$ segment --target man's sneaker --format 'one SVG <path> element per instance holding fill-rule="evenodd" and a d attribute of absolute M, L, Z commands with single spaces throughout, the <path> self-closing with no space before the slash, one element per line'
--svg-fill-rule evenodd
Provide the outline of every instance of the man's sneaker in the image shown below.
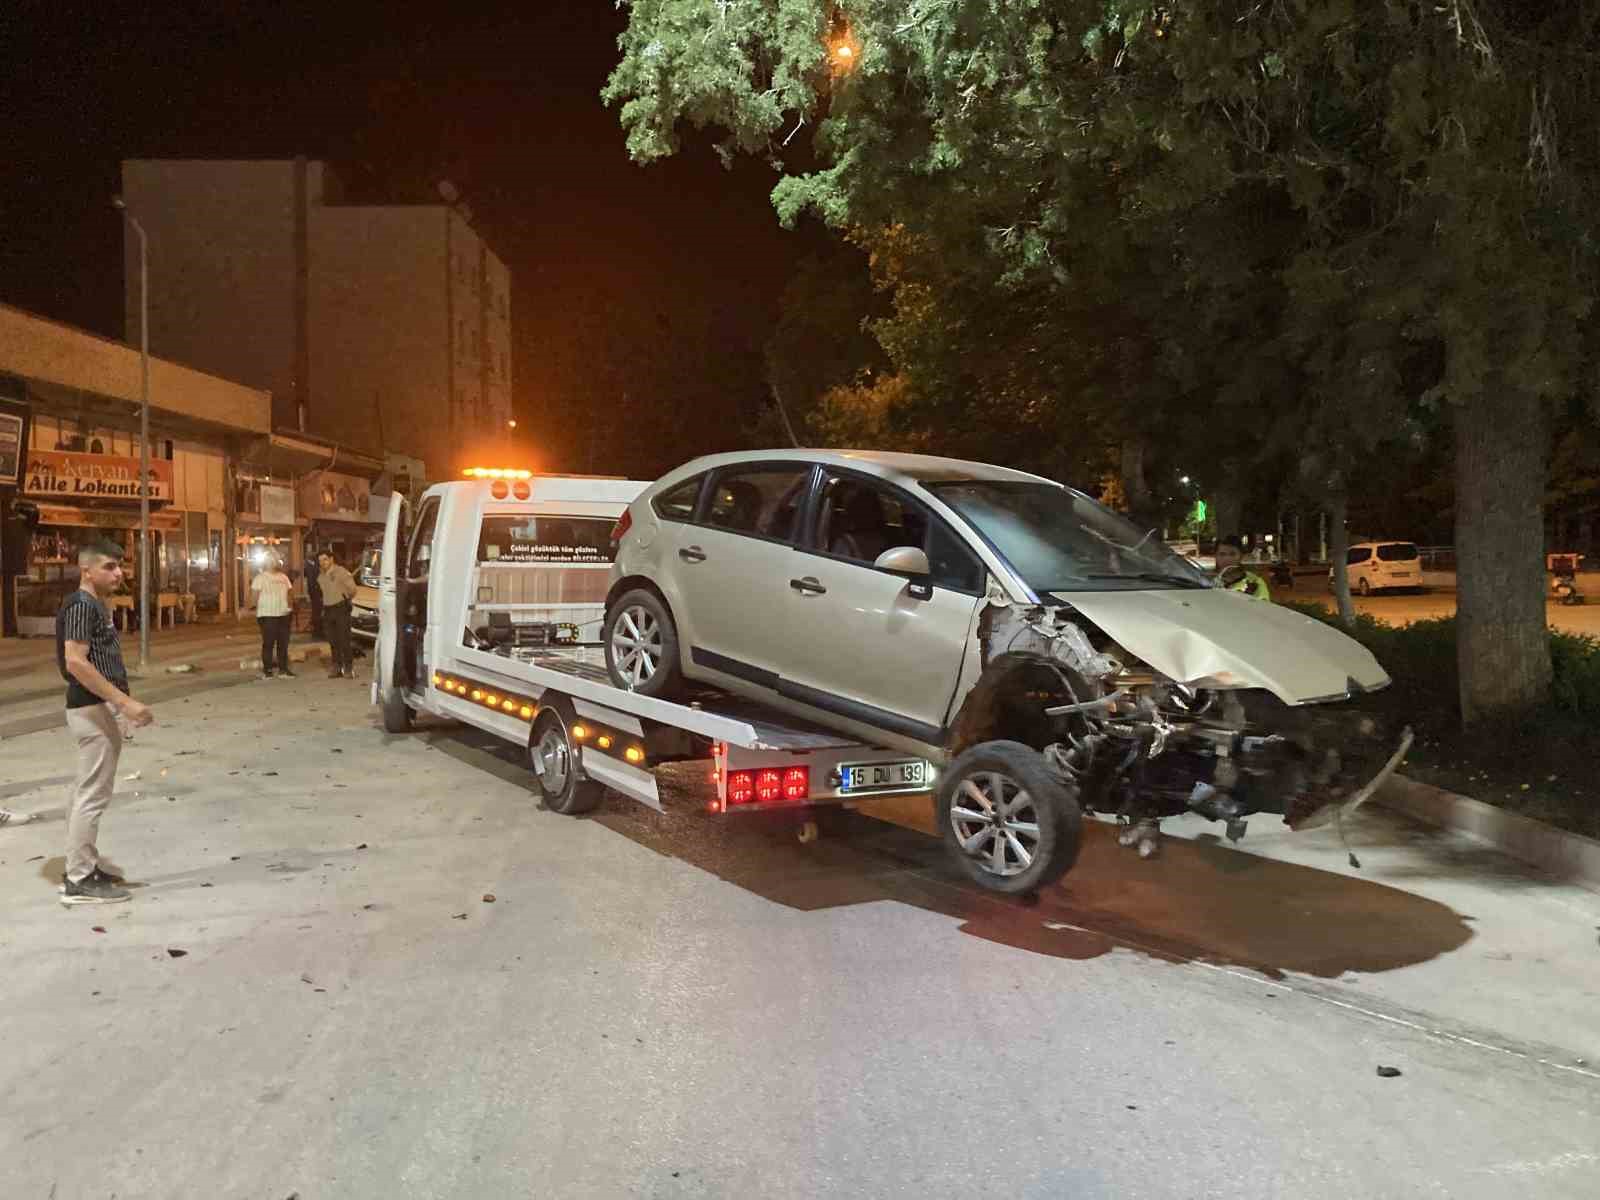
<path fill-rule="evenodd" d="M 296 673 L 286 668 L 279 672 L 280 676 L 292 678 L 296 677 Z"/>
<path fill-rule="evenodd" d="M 60 898 L 62 905 L 97 904 L 124 902 L 131 898 L 131 893 L 119 887 L 97 871 L 79 881 L 66 880 Z"/>
<path fill-rule="evenodd" d="M 0 808 L 0 827 L 4 827 L 29 824 L 37 819 L 37 814 L 27 813 Z"/>

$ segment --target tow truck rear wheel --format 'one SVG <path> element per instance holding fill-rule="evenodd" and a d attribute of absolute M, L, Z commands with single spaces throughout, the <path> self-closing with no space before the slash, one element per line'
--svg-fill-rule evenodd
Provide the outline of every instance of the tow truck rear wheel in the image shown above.
<path fill-rule="evenodd" d="M 531 730 L 528 752 L 537 785 L 547 807 L 561 815 L 583 815 L 598 807 L 604 796 L 604 785 L 583 776 L 578 748 L 573 745 L 569 732 L 572 721 L 572 711 L 561 703 L 543 707 Z"/>
<path fill-rule="evenodd" d="M 1077 860 L 1081 835 L 1081 811 L 1074 790 L 1048 769 L 1039 751 L 1019 742 L 993 741 L 977 744 L 961 754 L 946 768 L 936 793 L 936 814 L 947 849 L 968 876 L 988 890 L 1009 895 L 1027 894 L 1060 879 Z"/>

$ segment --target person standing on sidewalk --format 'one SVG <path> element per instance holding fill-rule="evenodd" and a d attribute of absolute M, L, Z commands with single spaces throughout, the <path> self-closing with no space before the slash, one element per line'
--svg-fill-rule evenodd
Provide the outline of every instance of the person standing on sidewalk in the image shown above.
<path fill-rule="evenodd" d="M 324 637 L 323 618 L 322 610 L 323 600 L 321 591 L 318 585 L 319 575 L 319 556 L 309 552 L 309 546 L 304 569 L 304 577 L 311 606 L 311 625 L 313 635 L 318 638 Z"/>
<path fill-rule="evenodd" d="M 323 602 L 323 624 L 330 646 L 333 664 L 328 678 L 353 677 L 353 662 L 350 629 L 351 601 L 356 593 L 356 584 L 350 572 L 336 561 L 331 553 L 325 550 L 319 556 L 320 567 L 318 582 Z"/>
<path fill-rule="evenodd" d="M 291 678 L 294 674 L 289 667 L 288 651 L 290 636 L 291 607 L 290 594 L 292 583 L 276 554 L 268 556 L 264 569 L 251 580 L 253 603 L 261 633 L 261 665 L 263 678 L 271 678 L 275 672 Z"/>
<path fill-rule="evenodd" d="M 120 902 L 131 898 L 118 877 L 101 870 L 97 842 L 99 822 L 112 796 L 123 738 L 117 718 L 119 714 L 132 726 L 146 726 L 154 720 L 149 707 L 131 698 L 117 632 L 105 602 L 122 582 L 121 549 L 102 543 L 90 543 L 79 550 L 80 588 L 65 599 L 56 617 L 57 666 L 66 682 L 66 723 L 77 742 L 77 770 L 67 821 L 66 873 L 61 899 L 64 905 Z"/>

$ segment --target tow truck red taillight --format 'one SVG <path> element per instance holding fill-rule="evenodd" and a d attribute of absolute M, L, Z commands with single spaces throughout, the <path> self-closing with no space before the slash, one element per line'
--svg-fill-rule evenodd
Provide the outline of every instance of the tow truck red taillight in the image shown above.
<path fill-rule="evenodd" d="M 782 783 L 783 799 L 787 801 L 803 802 L 809 798 L 809 767 L 790 767 L 783 772 Z"/>
<path fill-rule="evenodd" d="M 756 800 L 761 803 L 772 803 L 779 800 L 783 793 L 783 772 L 776 769 L 763 769 L 756 772 L 755 783 Z"/>
<path fill-rule="evenodd" d="M 631 511 L 625 509 L 611 531 L 610 540 L 613 546 L 617 545 L 632 526 Z"/>
<path fill-rule="evenodd" d="M 753 802 L 755 798 L 755 771 L 735 771 L 729 773 L 727 779 L 727 802 L 731 805 L 745 804 Z"/>

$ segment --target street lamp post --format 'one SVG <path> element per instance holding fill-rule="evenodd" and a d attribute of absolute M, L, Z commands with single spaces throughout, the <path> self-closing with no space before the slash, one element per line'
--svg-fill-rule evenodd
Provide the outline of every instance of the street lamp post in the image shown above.
<path fill-rule="evenodd" d="M 139 240 L 141 363 L 140 450 L 140 546 L 138 570 L 139 578 L 139 666 L 142 672 L 147 668 L 149 655 L 150 538 L 149 511 L 150 472 L 149 443 L 148 255 L 146 234 L 140 222 L 127 208 L 121 196 L 115 196 L 112 202 L 132 227 Z"/>

